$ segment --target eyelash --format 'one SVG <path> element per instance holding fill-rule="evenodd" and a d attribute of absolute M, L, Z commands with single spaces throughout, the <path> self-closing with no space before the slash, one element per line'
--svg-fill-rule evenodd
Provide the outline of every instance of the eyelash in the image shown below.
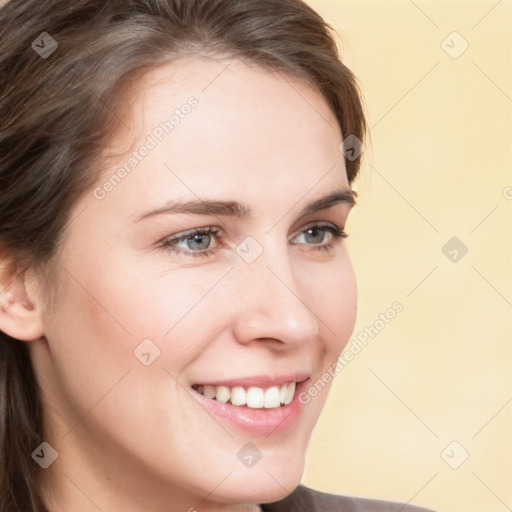
<path fill-rule="evenodd" d="M 208 249 L 200 251 L 187 251 L 172 245 L 197 235 L 214 235 L 219 238 L 222 233 L 222 229 L 218 227 L 211 226 L 203 228 L 199 228 L 185 232 L 181 235 L 182 236 L 164 239 L 159 246 L 178 254 L 182 254 L 194 257 L 209 257 L 214 253 L 215 249 Z M 332 251 L 336 245 L 340 243 L 342 239 L 346 239 L 348 234 L 333 224 L 328 225 L 318 224 L 313 224 L 304 228 L 297 236 L 305 233 L 310 230 L 319 229 L 319 230 L 331 233 L 332 237 L 331 241 L 322 245 L 306 244 L 304 245 L 312 245 L 312 250 L 324 250 L 328 252 Z"/>

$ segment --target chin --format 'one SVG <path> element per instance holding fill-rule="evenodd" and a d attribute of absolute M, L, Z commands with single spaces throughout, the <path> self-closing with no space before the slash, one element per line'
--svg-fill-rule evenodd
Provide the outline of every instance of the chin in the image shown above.
<path fill-rule="evenodd" d="M 280 500 L 291 494 L 300 483 L 304 470 L 304 458 L 302 453 L 299 459 L 295 453 L 288 462 L 284 456 L 278 463 L 269 459 L 269 464 L 263 464 L 264 457 L 251 468 L 236 470 L 226 479 L 225 485 L 220 486 L 216 497 L 216 501 L 239 503 L 267 503 Z"/>

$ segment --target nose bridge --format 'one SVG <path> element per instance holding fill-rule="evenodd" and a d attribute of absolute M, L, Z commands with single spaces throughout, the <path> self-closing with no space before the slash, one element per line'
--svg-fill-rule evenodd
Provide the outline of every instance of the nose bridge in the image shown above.
<path fill-rule="evenodd" d="M 312 339 L 318 334 L 318 319 L 307 304 L 297 280 L 297 276 L 290 258 L 287 244 L 278 243 L 275 236 L 267 235 L 255 244 L 255 240 L 250 241 L 246 255 L 252 251 L 253 260 L 242 255 L 237 270 L 239 282 L 239 308 L 242 312 L 240 316 L 238 337 L 246 341 L 257 338 L 276 339 L 289 344 L 300 344 Z"/>

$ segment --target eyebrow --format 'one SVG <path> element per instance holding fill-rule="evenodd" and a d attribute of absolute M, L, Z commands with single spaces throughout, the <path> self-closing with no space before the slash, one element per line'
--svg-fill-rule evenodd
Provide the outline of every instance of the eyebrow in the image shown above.
<path fill-rule="evenodd" d="M 165 214 L 189 214 L 223 216 L 246 218 L 250 216 L 251 212 L 250 208 L 236 201 L 227 201 L 200 199 L 185 201 L 170 201 L 163 206 L 159 208 L 145 212 L 136 217 L 134 224 L 148 218 Z M 352 208 L 356 203 L 357 192 L 347 188 L 343 188 L 335 191 L 310 203 L 300 212 L 299 218 L 320 210 L 326 209 L 335 205 L 342 203 L 348 204 Z"/>

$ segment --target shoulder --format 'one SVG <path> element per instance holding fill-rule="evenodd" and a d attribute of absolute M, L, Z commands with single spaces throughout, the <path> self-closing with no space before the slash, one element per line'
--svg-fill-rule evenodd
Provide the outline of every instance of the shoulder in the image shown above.
<path fill-rule="evenodd" d="M 434 512 L 428 509 L 402 503 L 363 498 L 336 495 L 321 492 L 299 485 L 290 495 L 279 501 L 267 504 L 260 504 L 264 512 Z"/>

